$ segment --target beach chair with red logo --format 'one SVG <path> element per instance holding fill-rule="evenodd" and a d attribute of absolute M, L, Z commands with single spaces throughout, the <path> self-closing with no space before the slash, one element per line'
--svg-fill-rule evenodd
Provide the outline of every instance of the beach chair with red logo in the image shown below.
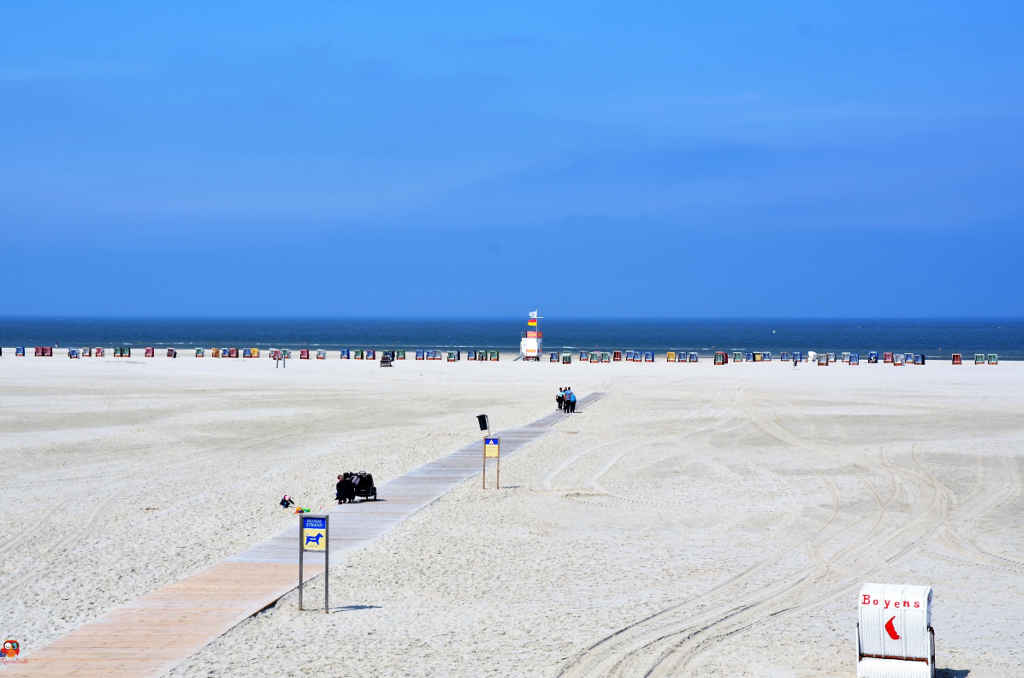
<path fill-rule="evenodd" d="M 932 587 L 925 586 L 864 583 L 861 588 L 858 599 L 857 645 L 858 651 L 857 678 L 935 678 L 935 654 L 934 631 L 931 624 Z"/>

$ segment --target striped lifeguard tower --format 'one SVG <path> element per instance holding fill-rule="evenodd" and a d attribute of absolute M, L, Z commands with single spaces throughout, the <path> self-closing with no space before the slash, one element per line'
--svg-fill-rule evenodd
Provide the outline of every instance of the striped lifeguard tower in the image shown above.
<path fill-rule="evenodd" d="M 534 310 L 528 313 L 527 328 L 523 332 L 520 344 L 520 355 L 522 360 L 527 361 L 540 361 L 542 353 L 542 333 L 539 326 L 539 320 L 543 318 L 539 314 L 539 310 Z"/>
<path fill-rule="evenodd" d="M 857 646 L 857 678 L 935 678 L 935 652 L 934 631 L 931 624 L 932 587 L 925 586 L 866 583 L 860 589 L 858 601 Z"/>

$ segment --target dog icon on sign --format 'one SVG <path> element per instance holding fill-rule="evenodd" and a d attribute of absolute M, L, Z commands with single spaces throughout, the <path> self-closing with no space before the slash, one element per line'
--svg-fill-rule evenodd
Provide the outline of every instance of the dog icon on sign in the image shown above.
<path fill-rule="evenodd" d="M 307 535 L 305 541 L 306 546 L 307 545 L 313 542 L 316 546 L 320 546 L 320 539 L 324 536 L 323 533 L 321 533 L 314 535 Z"/>

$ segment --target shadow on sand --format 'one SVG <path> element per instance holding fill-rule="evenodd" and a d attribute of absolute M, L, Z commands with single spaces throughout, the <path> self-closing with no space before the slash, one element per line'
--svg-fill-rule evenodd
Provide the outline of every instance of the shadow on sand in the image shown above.
<path fill-rule="evenodd" d="M 970 672 L 970 670 L 964 669 L 960 670 L 956 669 L 936 669 L 935 678 L 966 678 Z"/>
<path fill-rule="evenodd" d="M 373 609 L 381 609 L 381 606 L 373 605 L 348 605 L 344 606 L 339 606 L 330 608 L 331 613 L 337 612 L 354 611 Z"/>

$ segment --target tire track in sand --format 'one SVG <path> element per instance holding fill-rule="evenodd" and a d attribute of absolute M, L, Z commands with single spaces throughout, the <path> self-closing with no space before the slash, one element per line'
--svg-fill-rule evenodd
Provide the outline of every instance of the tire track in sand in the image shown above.
<path fill-rule="evenodd" d="M 829 555 L 818 553 L 817 566 L 746 593 L 742 598 L 694 616 L 682 601 L 617 630 L 580 653 L 560 672 L 560 676 L 605 675 L 631 675 L 662 676 L 675 675 L 701 652 L 764 621 L 797 614 L 860 584 L 881 551 L 885 552 L 884 562 L 889 563 L 911 552 L 939 527 L 949 512 L 951 494 L 938 483 L 914 482 L 921 480 L 908 470 L 885 461 L 891 490 L 884 499 L 869 479 L 864 481 L 879 510 L 870 530 L 875 530 L 883 522 L 890 505 L 901 489 L 932 490 L 928 505 L 879 544 L 859 537 L 837 543 L 839 548 Z M 776 423 L 759 420 L 751 414 L 752 422 L 773 437 L 791 446 L 818 450 L 821 446 L 809 446 Z M 829 488 L 833 499 L 831 515 L 811 538 L 811 543 L 831 539 L 825 535 L 839 514 L 839 490 L 833 483 Z M 734 587 L 773 559 L 767 559 L 691 600 Z"/>

